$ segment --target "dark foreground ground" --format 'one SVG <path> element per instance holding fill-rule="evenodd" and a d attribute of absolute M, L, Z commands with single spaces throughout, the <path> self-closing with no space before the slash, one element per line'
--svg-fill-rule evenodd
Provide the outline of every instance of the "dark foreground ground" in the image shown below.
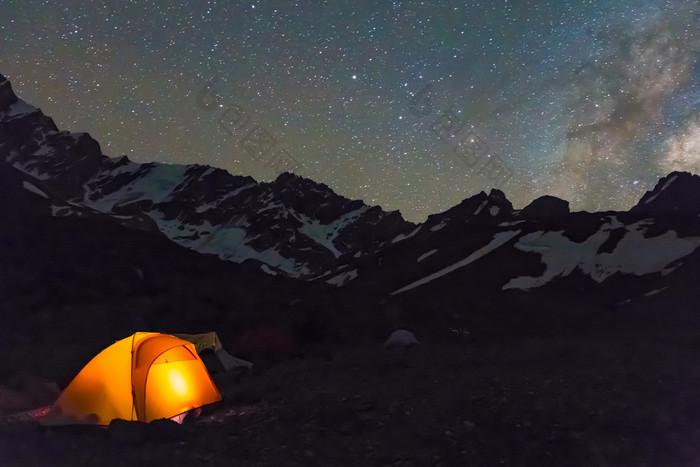
<path fill-rule="evenodd" d="M 0 466 L 137 466 L 141 465 L 332 466 L 433 466 L 491 465 L 700 466 L 700 333 L 659 331 L 652 334 L 613 338 L 534 339 L 494 344 L 423 343 L 420 347 L 396 352 L 369 345 L 334 350 L 332 359 L 312 358 L 287 361 L 272 365 L 258 364 L 251 373 L 217 378 L 226 402 L 175 430 L 154 430 L 143 436 L 117 436 L 106 429 L 46 428 L 5 419 L 0 428 Z"/>

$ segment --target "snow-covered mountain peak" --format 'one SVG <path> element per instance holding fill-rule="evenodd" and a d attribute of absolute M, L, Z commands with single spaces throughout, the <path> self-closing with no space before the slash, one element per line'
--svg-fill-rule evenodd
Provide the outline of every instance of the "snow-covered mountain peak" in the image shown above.
<path fill-rule="evenodd" d="M 675 172 L 664 178 L 629 213 L 602 213 L 570 212 L 567 201 L 544 195 L 517 212 L 502 191 L 481 192 L 418 225 L 405 221 L 397 210 L 392 212 L 338 195 L 328 186 L 288 172 L 267 183 L 208 166 L 133 162 L 125 156 L 112 158 L 102 154 L 99 144 L 89 134 L 60 131 L 50 117 L 16 97 L 9 82 L 0 75 L 0 159 L 28 176 L 24 189 L 47 201 L 54 216 L 101 217 L 131 228 L 153 232 L 189 249 L 237 263 L 245 263 L 269 274 L 323 280 L 338 287 L 372 282 L 410 296 L 413 282 L 424 288 L 470 272 L 485 262 L 497 261 L 500 288 L 518 278 L 530 288 L 554 278 L 568 277 L 568 271 L 582 271 L 597 281 L 621 274 L 658 274 L 656 263 L 643 267 L 630 256 L 638 245 L 652 245 L 669 253 L 658 256 L 663 271 L 671 270 L 678 260 L 694 253 L 700 233 L 700 176 Z"/>
<path fill-rule="evenodd" d="M 283 173 L 270 183 L 260 183 L 249 177 L 230 174 L 224 170 L 206 166 L 157 163 L 140 164 L 123 157 L 111 158 L 102 154 L 99 144 L 87 134 L 59 131 L 51 118 L 16 97 L 8 80 L 0 75 L 0 153 L 5 161 L 38 180 L 69 203 L 59 209 L 63 216 L 80 211 L 69 206 L 81 206 L 113 218 L 122 225 L 157 232 L 185 247 L 235 262 L 257 262 L 265 272 L 309 279 L 322 275 L 335 268 L 347 256 L 372 254 L 382 245 L 413 226 L 396 213 L 386 213 L 381 208 L 366 206 L 361 200 L 351 200 L 338 195 L 327 186 L 293 174 Z"/>

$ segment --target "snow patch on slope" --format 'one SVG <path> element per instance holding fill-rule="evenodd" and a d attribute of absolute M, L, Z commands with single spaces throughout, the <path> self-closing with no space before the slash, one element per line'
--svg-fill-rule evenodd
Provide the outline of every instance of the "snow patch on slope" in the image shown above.
<path fill-rule="evenodd" d="M 297 230 L 329 250 L 337 258 L 342 254 L 335 246 L 333 242 L 338 235 L 346 226 L 354 221 L 370 208 L 366 205 L 345 214 L 329 224 L 323 224 L 318 220 L 311 220 L 305 216 L 299 216 L 299 220 L 305 223 Z"/>
<path fill-rule="evenodd" d="M 432 255 L 438 251 L 438 249 L 434 249 L 422 254 L 419 258 L 418 256 L 417 262 L 421 262 L 422 261 L 428 257 Z"/>
<path fill-rule="evenodd" d="M 124 185 L 117 191 L 104 194 L 95 192 L 87 187 L 83 203 L 103 213 L 110 213 L 116 205 L 122 205 L 141 200 L 148 200 L 158 204 L 168 199 L 174 189 L 181 183 L 184 178 L 188 166 L 176 164 L 158 164 L 144 171 L 139 164 L 131 163 L 115 169 L 109 176 L 113 177 L 120 174 L 133 173 L 142 170 L 143 174 L 129 183 Z M 88 187 L 93 183 L 87 182 Z"/>
<path fill-rule="evenodd" d="M 597 253 L 601 245 L 609 238 L 611 230 L 618 227 L 617 219 L 613 217 L 610 222 L 603 225 L 599 231 L 581 243 L 571 241 L 560 232 L 536 232 L 523 236 L 514 246 L 521 251 L 539 253 L 542 257 L 542 262 L 547 266 L 541 277 L 523 276 L 509 280 L 501 289 L 520 289 L 525 290 L 544 285 L 556 277 L 568 276 L 577 268 L 599 283 L 615 273 L 642 275 L 660 272 L 666 274 L 674 269 L 664 269 L 673 262 L 693 252 L 700 244 L 700 237 L 690 237 L 680 238 L 673 229 L 658 236 L 649 238 L 643 237 L 648 221 L 641 221 L 626 227 L 627 232 L 611 253 Z"/>
<path fill-rule="evenodd" d="M 667 289 L 669 287 L 663 287 L 661 288 L 652 290 L 643 294 L 644 297 L 647 297 L 655 295 Z"/>
<path fill-rule="evenodd" d="M 305 274 L 309 272 L 304 265 L 295 264 L 292 260 L 285 258 L 274 248 L 259 251 L 246 244 L 246 230 L 237 224 L 245 222 L 245 218 L 239 218 L 236 222 L 232 221 L 220 226 L 213 226 L 207 221 L 200 225 L 183 224 L 177 219 L 167 220 L 152 214 L 150 217 L 156 222 L 160 231 L 174 242 L 182 246 L 202 253 L 214 255 L 222 259 L 239 263 L 249 259 L 254 259 L 291 274 L 301 273 Z"/>
<path fill-rule="evenodd" d="M 521 229 L 514 231 L 508 231 L 496 233 L 493 239 L 488 244 L 472 253 L 467 257 L 449 266 L 410 284 L 391 293 L 391 295 L 395 295 L 417 287 L 421 285 L 425 284 L 450 273 L 475 261 L 501 246 L 520 233 Z"/>
<path fill-rule="evenodd" d="M 23 181 L 23 188 L 24 188 L 28 191 L 38 195 L 44 198 L 48 199 L 48 195 L 43 191 L 34 185 L 27 181 Z"/>
<path fill-rule="evenodd" d="M 661 188 L 658 193 L 652 196 L 644 202 L 646 203 L 644 204 L 648 204 L 653 201 L 656 197 L 673 183 L 678 177 L 678 175 L 674 175 L 668 179 Z"/>
<path fill-rule="evenodd" d="M 27 165 L 23 165 L 18 162 L 13 162 L 12 166 L 20 171 L 25 173 L 38 180 L 44 181 L 49 179 L 50 175 L 46 173 L 40 171 Z"/>
<path fill-rule="evenodd" d="M 478 215 L 488 203 L 488 200 L 484 200 L 476 210 L 475 209 L 474 215 Z"/>
<path fill-rule="evenodd" d="M 501 227 L 513 226 L 518 224 L 526 222 L 526 220 L 518 220 L 516 221 L 512 221 L 502 222 L 498 224 Z"/>
<path fill-rule="evenodd" d="M 419 225 L 416 229 L 407 234 L 401 234 L 397 235 L 394 239 L 392 239 L 391 243 L 394 244 L 414 236 L 419 232 L 423 225 Z"/>
<path fill-rule="evenodd" d="M 431 227 L 430 230 L 432 232 L 440 230 L 446 226 L 447 224 L 448 223 L 444 220 L 443 220 L 438 224 L 436 225 Z"/>
<path fill-rule="evenodd" d="M 358 269 L 352 269 L 354 270 L 347 271 L 335 276 L 332 278 L 326 281 L 326 283 L 339 287 L 354 279 L 358 277 Z"/>
<path fill-rule="evenodd" d="M 24 100 L 19 99 L 18 101 L 11 105 L 6 113 L 4 113 L 4 117 L 10 117 L 8 120 L 12 118 L 21 116 L 32 113 L 38 110 L 37 108 L 30 105 L 23 101 Z"/>
<path fill-rule="evenodd" d="M 212 209 L 216 209 L 221 206 L 223 202 L 236 196 L 243 191 L 252 188 L 257 185 L 254 183 L 250 183 L 239 187 L 227 193 L 223 196 L 211 202 L 201 204 L 195 208 L 195 212 L 199 214 L 204 213 Z M 204 176 L 208 171 L 201 175 Z"/>

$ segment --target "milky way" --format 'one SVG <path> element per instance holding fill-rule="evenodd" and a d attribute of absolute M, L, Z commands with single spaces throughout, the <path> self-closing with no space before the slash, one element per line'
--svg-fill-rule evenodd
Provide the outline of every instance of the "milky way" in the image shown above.
<path fill-rule="evenodd" d="M 128 155 L 133 160 L 207 164 L 268 181 L 285 169 L 326 184 L 342 195 L 395 210 L 414 222 L 448 208 L 479 191 L 499 187 L 520 208 L 539 195 L 552 194 L 569 200 L 573 210 L 627 209 L 670 170 L 700 171 L 700 7 L 696 1 L 671 0 L 420 2 L 293 2 L 100 2 L 0 0 L 0 72 L 9 78 L 20 97 L 52 116 L 60 128 L 91 133 L 109 156 Z"/>

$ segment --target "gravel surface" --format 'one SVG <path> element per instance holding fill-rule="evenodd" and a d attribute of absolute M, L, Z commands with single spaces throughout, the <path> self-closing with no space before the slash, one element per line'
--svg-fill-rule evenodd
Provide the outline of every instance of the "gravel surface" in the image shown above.
<path fill-rule="evenodd" d="M 126 465 L 347 466 L 578 465 L 605 466 L 647 465 L 684 466 L 700 465 L 700 365 L 700 333 L 682 332 L 600 339 L 533 339 L 478 346 L 428 342 L 411 349 L 382 350 L 380 345 L 334 349 L 332 358 L 288 360 L 271 364 L 259 361 L 249 374 L 214 376 L 226 398 L 223 403 L 180 425 L 153 426 L 133 436 L 113 429 L 86 427 L 49 428 L 6 416 L 0 427 L 0 466 Z"/>

